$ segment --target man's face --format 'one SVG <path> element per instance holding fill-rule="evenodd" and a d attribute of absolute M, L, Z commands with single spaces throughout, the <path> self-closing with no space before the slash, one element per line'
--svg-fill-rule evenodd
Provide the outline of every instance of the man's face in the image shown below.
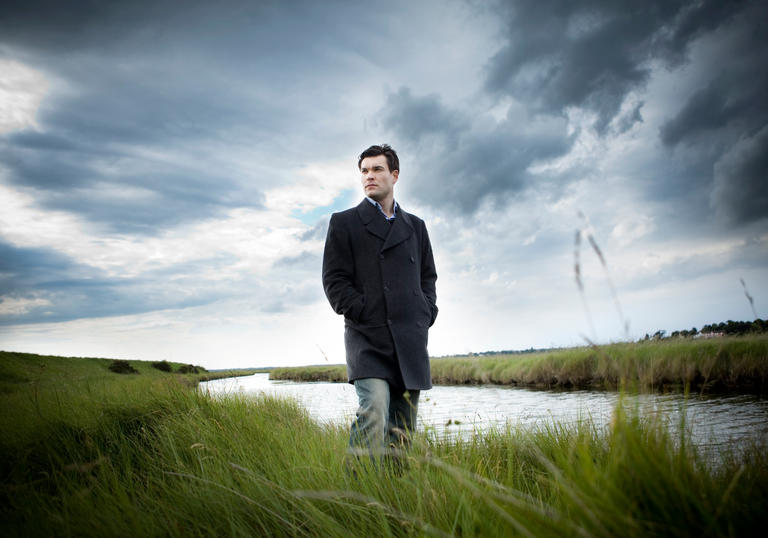
<path fill-rule="evenodd" d="M 390 172 L 385 155 L 379 155 L 374 157 L 367 157 L 363 159 L 360 165 L 362 187 L 365 195 L 380 203 L 389 196 L 393 196 L 393 188 L 398 179 L 399 171 Z"/>

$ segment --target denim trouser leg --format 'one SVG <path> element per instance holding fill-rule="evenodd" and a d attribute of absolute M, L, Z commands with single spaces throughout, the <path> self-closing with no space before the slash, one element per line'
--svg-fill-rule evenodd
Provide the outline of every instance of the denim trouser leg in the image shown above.
<path fill-rule="evenodd" d="M 384 455 L 391 443 L 397 446 L 407 442 L 406 433 L 414 430 L 416 425 L 417 410 L 420 391 L 409 391 L 408 395 L 398 390 L 392 391 L 388 382 L 378 378 L 355 379 L 354 384 L 359 402 L 356 418 L 351 428 L 349 445 L 351 449 L 365 449 L 372 455 Z"/>
<path fill-rule="evenodd" d="M 387 430 L 390 399 L 389 385 L 386 380 L 374 378 L 355 379 L 354 384 L 358 398 L 359 404 L 355 419 L 352 424 L 349 444 L 351 449 L 367 449 L 372 454 L 380 455 L 384 452 L 385 444 L 385 434 Z"/>
<path fill-rule="evenodd" d="M 389 437 L 388 441 L 396 447 L 409 444 L 409 440 L 408 433 L 415 431 L 420 391 L 416 390 L 411 390 L 406 393 L 402 393 L 396 396 L 391 394 L 389 413 L 388 433 Z"/>

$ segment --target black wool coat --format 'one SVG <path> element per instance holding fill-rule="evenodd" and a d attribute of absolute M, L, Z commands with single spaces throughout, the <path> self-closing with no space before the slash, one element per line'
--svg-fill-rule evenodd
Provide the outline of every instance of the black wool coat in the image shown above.
<path fill-rule="evenodd" d="M 396 218 L 390 223 L 374 205 L 364 198 L 359 206 L 331 215 L 324 251 L 322 277 L 325 293 L 334 311 L 344 316 L 347 372 L 350 382 L 360 378 L 373 377 L 385 379 L 398 388 L 424 390 L 432 387 L 427 349 L 428 329 L 435 321 L 437 314 L 435 282 L 437 278 L 432 249 L 425 224 L 421 219 L 398 208 Z"/>

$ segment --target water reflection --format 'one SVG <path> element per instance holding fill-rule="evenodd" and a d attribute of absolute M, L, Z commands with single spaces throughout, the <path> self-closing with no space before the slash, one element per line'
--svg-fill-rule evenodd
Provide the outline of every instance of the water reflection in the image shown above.
<path fill-rule="evenodd" d="M 572 423 L 588 418 L 599 427 L 607 424 L 620 397 L 616 392 L 578 391 L 551 391 L 499 386 L 436 386 L 431 390 L 422 393 L 419 412 L 419 428 L 431 428 L 439 435 L 455 435 L 466 437 L 475 432 L 508 423 L 532 427 L 554 422 Z M 623 403 L 630 408 L 639 408 L 644 415 L 655 414 L 662 417 L 674 428 L 678 426 L 683 411 L 694 442 L 700 445 L 717 446 L 732 440 L 765 439 L 768 435 L 768 400 L 746 395 L 707 397 L 692 396 L 686 401 L 681 394 L 646 394 L 624 396 Z M 270 381 L 267 373 L 245 377 L 222 379 L 201 383 L 200 388 L 214 395 L 232 393 L 256 394 L 261 392 L 295 398 L 321 423 L 347 424 L 354 418 L 356 399 L 354 388 L 347 383 L 299 383 L 287 381 Z"/>

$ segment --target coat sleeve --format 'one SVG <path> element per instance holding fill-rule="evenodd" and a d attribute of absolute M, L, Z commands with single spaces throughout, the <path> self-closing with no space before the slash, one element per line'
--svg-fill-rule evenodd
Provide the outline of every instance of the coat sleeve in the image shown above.
<path fill-rule="evenodd" d="M 438 312 L 438 308 L 436 302 L 436 284 L 437 276 L 431 244 L 425 224 L 422 221 L 422 241 L 421 264 L 421 285 L 422 291 L 428 302 L 431 309 L 431 318 L 429 326 L 433 325 L 436 319 Z"/>
<path fill-rule="evenodd" d="M 332 214 L 330 221 L 326 239 L 323 258 L 322 277 L 323 285 L 326 296 L 335 312 L 357 322 L 360 318 L 365 302 L 365 296 L 354 287 L 354 257 L 348 232 L 338 214 Z"/>

